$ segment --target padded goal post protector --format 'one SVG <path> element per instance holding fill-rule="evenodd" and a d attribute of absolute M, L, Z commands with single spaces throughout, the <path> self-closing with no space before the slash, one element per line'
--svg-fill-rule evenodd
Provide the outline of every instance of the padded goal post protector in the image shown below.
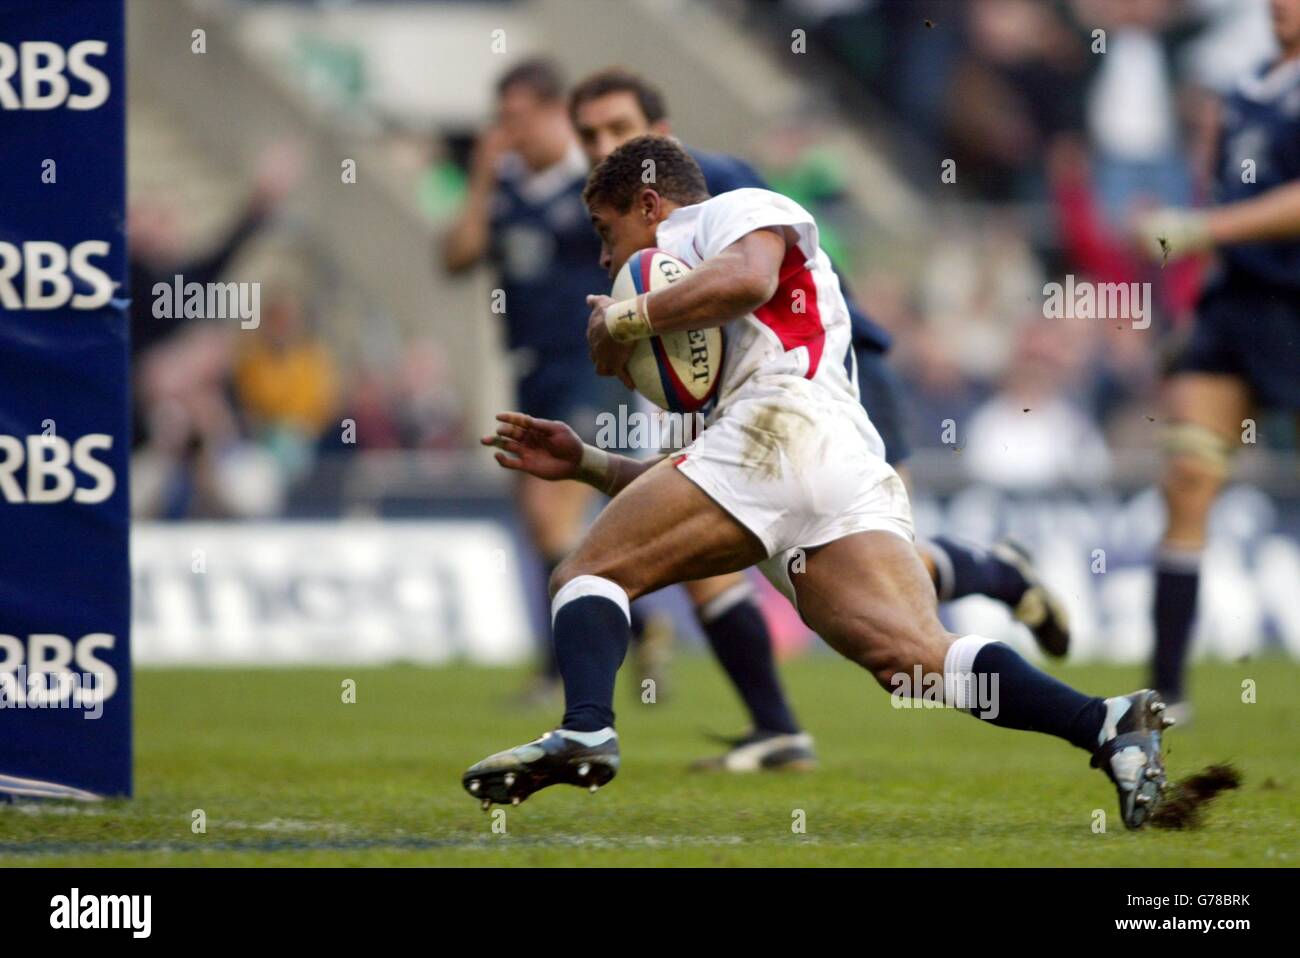
<path fill-rule="evenodd" d="M 83 798 L 130 795 L 132 784 L 130 610 L 128 538 L 129 372 L 126 268 L 124 3 L 120 0 L 0 0 L 0 795 Z"/>

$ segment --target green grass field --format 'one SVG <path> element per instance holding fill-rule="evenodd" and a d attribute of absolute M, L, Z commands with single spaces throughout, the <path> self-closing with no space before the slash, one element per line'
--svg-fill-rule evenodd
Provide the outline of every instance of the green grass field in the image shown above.
<path fill-rule="evenodd" d="M 824 768 L 812 774 L 729 776 L 691 774 L 684 766 L 712 748 L 700 730 L 737 731 L 742 715 L 713 663 L 697 655 L 675 663 L 672 698 L 646 706 L 620 688 L 624 770 L 598 795 L 559 786 L 505 811 L 504 832 L 459 787 L 459 772 L 484 754 L 535 737 L 554 720 L 553 714 L 512 712 L 501 703 L 521 678 L 518 673 L 460 667 L 249 671 L 143 671 L 137 674 L 137 795 L 132 801 L 86 806 L 31 803 L 0 807 L 0 865 L 132 865 L 762 866 L 1188 866 L 1297 865 L 1300 846 L 1300 665 L 1276 660 L 1198 666 L 1195 676 L 1196 725 L 1168 736 L 1168 761 L 1174 777 L 1226 758 L 1244 773 L 1244 787 L 1220 798 L 1200 831 L 1126 833 L 1117 819 L 1113 789 L 1083 754 L 1051 738 L 985 727 L 952 711 L 898 711 L 866 675 L 834 657 L 818 655 L 784 667 L 803 720 L 816 736 Z M 1142 682 L 1136 667 L 1072 667 L 1060 671 L 1067 680 L 1089 691 L 1128 691 Z M 350 677 L 357 682 L 357 703 L 341 703 L 341 682 Z M 1241 703 L 1241 682 L 1256 681 L 1258 703 Z M 1094 809 L 1105 810 L 1109 828 L 1101 835 L 1091 830 Z M 206 833 L 192 832 L 193 812 L 206 815 Z M 791 829 L 802 810 L 806 832 Z"/>

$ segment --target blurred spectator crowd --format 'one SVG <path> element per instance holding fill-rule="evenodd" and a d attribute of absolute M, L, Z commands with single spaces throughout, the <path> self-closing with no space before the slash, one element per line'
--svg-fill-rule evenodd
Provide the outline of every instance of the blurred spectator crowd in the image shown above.
<path fill-rule="evenodd" d="M 883 257 L 863 230 L 836 230 L 837 253 L 867 308 L 897 336 L 893 356 L 911 389 L 914 442 L 941 448 L 945 420 L 956 420 L 971 477 L 1010 487 L 1087 486 L 1108 474 L 1113 451 L 1153 452 L 1161 362 L 1187 325 L 1209 262 L 1194 260 L 1151 266 L 1130 237 L 1134 214 L 1154 207 L 1199 205 L 1209 201 L 1215 99 L 1274 53 L 1266 0 L 970 0 L 966 2 L 898 3 L 881 0 L 753 0 L 750 21 L 769 32 L 774 46 L 790 43 L 791 30 L 806 29 L 808 50 L 830 51 L 834 67 L 819 78 L 849 98 L 867 91 L 876 111 L 866 126 L 935 215 L 921 230 L 925 240 L 906 259 Z M 1135 316 L 1108 320 L 1047 318 L 1043 286 L 1069 276 L 1079 283 L 1151 283 L 1150 328 Z M 835 223 L 844 193 L 810 137 L 803 152 L 780 151 L 784 171 L 768 170 L 796 198 Z M 954 183 L 940 179 L 944 162 L 953 160 Z"/>
<path fill-rule="evenodd" d="M 1207 201 L 1214 97 L 1273 52 L 1265 0 L 954 0 L 924 4 L 873 0 L 748 0 L 749 24 L 788 49 L 792 28 L 804 29 L 819 64 L 817 106 L 730 150 L 755 162 L 772 184 L 816 213 L 826 247 L 869 312 L 896 336 L 892 356 L 908 387 L 911 439 L 919 447 L 945 448 L 945 422 L 954 421 L 967 474 L 1011 489 L 1093 484 L 1106 478 L 1118 451 L 1154 455 L 1161 357 L 1187 324 L 1208 264 L 1194 260 L 1162 267 L 1145 263 L 1129 237 L 1134 212 L 1161 205 L 1193 205 Z M 467 424 L 447 374 L 449 344 L 428 339 L 398 344 L 373 356 L 341 357 L 315 322 L 326 283 L 302 279 L 263 290 L 261 328 L 155 318 L 151 288 L 178 273 L 197 283 L 225 279 L 230 262 L 274 225 L 277 203 L 293 187 L 293 164 L 280 152 L 268 155 L 244 211 L 208 251 L 193 250 L 164 203 L 136 201 L 131 212 L 136 451 L 133 496 L 138 515 L 165 517 L 273 515 L 324 458 L 378 450 L 464 449 Z M 870 101 L 862 131 L 926 203 L 926 220 L 902 251 L 883 248 L 854 202 L 828 132 L 844 118 L 825 109 L 828 83 L 850 104 Z M 392 133 L 393 153 L 418 154 L 423 170 L 410 201 L 430 222 L 445 219 L 463 200 L 472 130 L 443 130 L 418 144 L 409 130 Z M 1151 283 L 1150 328 L 1136 318 L 1046 318 L 1043 286 L 1069 276 L 1097 283 Z M 940 179 L 950 159 L 956 181 Z"/>
<path fill-rule="evenodd" d="M 231 267 L 249 247 L 275 233 L 278 206 L 295 185 L 298 165 L 293 148 L 281 145 L 267 151 L 244 209 L 206 250 L 191 250 L 191 239 L 178 231 L 176 210 L 156 198 L 136 200 L 130 210 L 131 344 L 134 382 L 132 504 L 136 516 L 151 518 L 239 518 L 282 514 L 297 488 L 325 460 L 366 451 L 452 449 L 462 444 L 461 412 L 447 375 L 446 354 L 439 344 L 426 340 L 397 344 L 372 356 L 344 364 L 318 328 L 317 315 L 330 288 L 328 263 L 315 263 L 310 273 L 258 289 L 259 309 L 254 320 L 159 315 L 155 285 L 229 283 L 241 274 Z"/>

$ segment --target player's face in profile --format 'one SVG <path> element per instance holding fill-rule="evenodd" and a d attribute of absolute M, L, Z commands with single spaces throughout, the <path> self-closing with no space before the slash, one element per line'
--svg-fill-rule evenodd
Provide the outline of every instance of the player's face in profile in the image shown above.
<path fill-rule="evenodd" d="M 658 133 L 667 132 L 667 125 L 663 123 L 649 124 L 635 95 L 629 91 L 617 91 L 585 102 L 575 111 L 575 127 L 582 147 L 589 163 L 593 167 L 624 143 L 638 136 L 653 132 Z"/>
<path fill-rule="evenodd" d="M 597 206 L 591 210 L 591 220 L 602 241 L 600 263 L 612 280 L 633 252 L 653 246 L 656 240 L 656 229 L 660 219 L 652 213 L 648 214 L 644 204 L 638 200 L 624 213 L 619 213 L 610 206 Z"/>

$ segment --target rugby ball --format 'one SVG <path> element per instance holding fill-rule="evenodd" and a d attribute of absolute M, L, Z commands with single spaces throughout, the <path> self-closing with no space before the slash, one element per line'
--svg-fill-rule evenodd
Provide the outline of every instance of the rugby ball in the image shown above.
<path fill-rule="evenodd" d="M 723 337 L 720 328 L 705 329 L 669 333 L 638 341 L 626 365 L 627 371 L 638 392 L 661 409 L 677 413 L 698 412 L 713 396 L 717 387 L 723 356 Z M 632 254 L 616 276 L 610 296 L 620 302 L 669 285 L 685 277 L 691 268 L 671 254 L 657 248 L 647 248 Z"/>

